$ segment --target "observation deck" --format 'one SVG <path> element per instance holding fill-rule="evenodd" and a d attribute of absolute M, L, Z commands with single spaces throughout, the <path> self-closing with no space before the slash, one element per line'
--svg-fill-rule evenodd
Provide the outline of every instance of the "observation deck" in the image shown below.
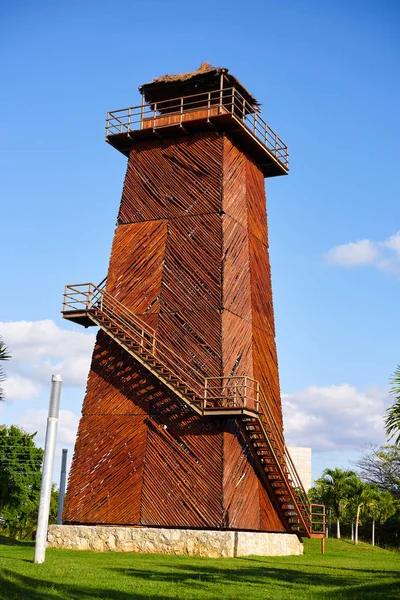
<path fill-rule="evenodd" d="M 242 149 L 250 154 L 260 167 L 265 177 L 284 175 L 288 173 L 288 148 L 261 116 L 259 108 L 253 105 L 234 87 L 223 88 L 154 102 L 146 102 L 144 94 L 142 104 L 114 111 L 108 113 L 106 125 L 106 141 L 127 156 L 137 140 L 183 135 L 209 128 L 225 133 L 229 133 Z"/>

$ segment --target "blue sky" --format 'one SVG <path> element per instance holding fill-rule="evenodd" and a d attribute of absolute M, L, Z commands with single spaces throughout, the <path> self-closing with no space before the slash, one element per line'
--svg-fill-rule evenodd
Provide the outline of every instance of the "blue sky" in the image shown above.
<path fill-rule="evenodd" d="M 72 447 L 94 335 L 64 321 L 59 317 L 64 283 L 101 280 L 105 276 L 126 164 L 124 157 L 104 142 L 105 112 L 139 103 L 138 85 L 159 75 L 196 69 L 202 61 L 229 68 L 262 103 L 263 116 L 290 147 L 290 176 L 267 180 L 270 244 L 279 359 L 288 440 L 292 445 L 313 445 L 315 476 L 327 465 L 347 466 L 365 442 L 383 443 L 382 413 L 390 401 L 387 395 L 388 380 L 400 358 L 398 313 L 400 272 L 400 215 L 398 166 L 400 85 L 398 76 L 400 5 L 396 0 L 313 0 L 255 1 L 245 8 L 243 2 L 162 0 L 130 1 L 7 1 L 0 4 L 2 142 L 0 149 L 1 232 L 3 253 L 0 302 L 1 330 L 14 356 L 8 366 L 8 402 L 0 408 L 0 421 L 17 422 L 43 436 L 51 373 L 56 368 L 64 374 L 60 446 Z"/>

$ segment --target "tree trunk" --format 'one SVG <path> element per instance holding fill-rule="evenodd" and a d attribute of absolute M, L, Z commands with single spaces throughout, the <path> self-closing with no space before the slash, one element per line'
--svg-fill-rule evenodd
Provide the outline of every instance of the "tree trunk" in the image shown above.
<path fill-rule="evenodd" d="M 351 541 L 354 541 L 354 523 L 352 519 L 351 524 Z"/>
<path fill-rule="evenodd" d="M 355 527 L 355 544 L 358 544 L 358 532 L 359 518 L 360 510 L 361 506 L 359 505 L 357 508 L 356 520 Z"/>
<path fill-rule="evenodd" d="M 340 522 L 338 518 L 337 521 L 337 539 L 340 539 L 341 538 L 340 531 Z"/>
<path fill-rule="evenodd" d="M 373 519 L 372 524 L 372 545 L 375 546 L 375 519 Z"/>

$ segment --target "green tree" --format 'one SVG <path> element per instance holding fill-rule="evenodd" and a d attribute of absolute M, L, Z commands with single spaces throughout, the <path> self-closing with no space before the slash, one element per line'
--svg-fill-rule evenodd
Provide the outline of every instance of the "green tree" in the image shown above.
<path fill-rule="evenodd" d="M 400 446 L 400 365 L 398 365 L 391 381 L 390 380 L 391 386 L 390 392 L 394 397 L 394 402 L 392 406 L 387 409 L 385 423 L 386 434 L 389 440 L 393 438 L 396 445 Z"/>
<path fill-rule="evenodd" d="M 360 517 L 362 513 L 365 513 L 365 507 L 372 501 L 378 492 L 376 486 L 362 482 L 357 476 L 356 476 L 349 481 L 348 506 L 352 524 L 352 532 L 353 530 L 353 520 L 355 525 L 354 536 L 354 540 L 355 544 L 358 544 L 359 536 L 359 531 Z"/>
<path fill-rule="evenodd" d="M 36 447 L 33 439 L 36 434 L 29 434 L 15 426 L 0 428 L 0 514 L 2 518 L 3 526 L 13 537 L 20 537 L 29 520 L 34 518 L 35 510 L 37 516 L 37 511 L 40 493 L 41 479 L 41 468 L 43 457 L 43 450 Z"/>
<path fill-rule="evenodd" d="M 2 514 L 2 528 L 4 533 L 13 538 L 22 539 L 34 539 L 36 534 L 40 495 L 39 493 L 32 496 L 28 503 L 20 503 L 14 506 L 9 506 L 3 509 Z M 59 492 L 53 483 L 51 494 L 49 518 L 49 524 L 57 523 L 58 504 Z"/>
<path fill-rule="evenodd" d="M 4 343 L 3 339 L 0 336 L 0 361 L 5 361 L 10 359 L 11 358 L 8 350 Z M 5 379 L 5 374 L 1 365 L 0 366 L 0 383 L 2 383 Z M 0 401 L 4 401 L 4 391 L 0 385 Z"/>
<path fill-rule="evenodd" d="M 371 486 L 370 493 L 364 503 L 364 514 L 372 519 L 372 545 L 375 546 L 375 523 L 377 522 L 383 524 L 392 516 L 396 513 L 396 502 L 391 493 L 386 491 L 379 491 L 375 486 Z"/>
<path fill-rule="evenodd" d="M 362 481 L 376 485 L 382 491 L 389 491 L 399 498 L 400 494 L 400 447 L 394 445 L 377 447 L 370 444 L 365 450 L 361 456 L 354 464 L 357 468 L 358 475 Z"/>
<path fill-rule="evenodd" d="M 316 487 L 321 489 L 321 502 L 324 497 L 326 502 L 322 502 L 332 509 L 336 518 L 337 528 L 337 538 L 340 539 L 340 520 L 342 519 L 347 503 L 348 505 L 351 486 L 352 482 L 356 476 L 354 472 L 350 470 L 343 470 L 339 468 L 330 469 L 328 468 L 324 470 L 321 478 L 316 481 Z"/>

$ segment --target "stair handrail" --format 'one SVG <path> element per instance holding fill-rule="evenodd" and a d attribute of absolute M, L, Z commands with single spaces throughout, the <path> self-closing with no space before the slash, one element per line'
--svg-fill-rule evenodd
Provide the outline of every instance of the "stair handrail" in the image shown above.
<path fill-rule="evenodd" d="M 260 396 L 264 401 L 260 403 L 262 410 L 261 416 L 267 416 L 267 424 L 274 427 L 272 433 L 276 435 L 284 453 L 285 465 L 287 468 L 290 476 L 294 484 L 293 486 L 289 480 L 288 484 L 291 488 L 296 490 L 296 495 L 299 496 L 307 515 L 309 515 L 310 502 L 292 459 L 288 450 L 281 430 L 277 425 L 276 421 L 272 413 L 261 386 L 260 387 Z M 265 412 L 268 414 L 264 415 L 264 411 Z M 309 523 L 311 520 L 309 517 Z M 266 410 L 264 410 L 264 406 Z"/>
<path fill-rule="evenodd" d="M 105 303 L 101 304 L 101 298 L 105 298 L 113 303 L 115 307 L 150 335 L 154 336 L 156 342 L 153 346 L 151 354 L 162 363 L 164 361 L 155 353 L 156 349 L 169 355 L 174 360 L 174 367 L 183 372 L 183 376 L 175 373 L 173 368 L 168 364 L 165 365 L 174 375 L 189 387 L 195 387 L 194 391 L 201 401 L 203 392 L 203 387 L 201 383 L 204 379 L 204 375 L 197 370 L 178 355 L 164 343 L 156 338 L 156 332 L 146 323 L 142 320 L 103 287 L 101 288 L 92 283 L 65 285 L 64 299 L 69 295 L 66 290 L 73 289 L 74 293 L 79 293 L 85 296 L 87 299 L 85 310 L 89 311 L 98 308 L 101 310 Z M 124 325 L 131 329 L 130 324 L 117 314 L 116 316 L 124 321 Z M 86 287 L 88 291 L 75 290 L 80 287 Z M 192 384 L 188 383 L 185 378 L 191 379 Z M 65 299 L 64 301 L 64 308 L 66 305 Z M 68 308 L 72 309 L 71 304 Z M 84 303 L 81 300 L 79 304 Z M 186 371 L 190 370 L 190 374 Z"/>
<path fill-rule="evenodd" d="M 270 437 L 264 427 L 264 423 L 259 415 L 258 419 L 263 431 L 264 436 L 268 443 L 270 452 L 273 458 L 281 476 L 287 487 L 289 495 L 300 520 L 301 520 L 303 526 L 308 533 L 310 531 L 309 504 L 304 505 L 304 502 L 300 497 L 304 510 L 299 507 L 298 496 L 299 496 L 298 489 L 305 491 L 300 480 L 299 481 L 299 487 L 294 487 L 288 477 L 285 469 L 286 465 L 282 463 L 274 448 Z"/>
<path fill-rule="evenodd" d="M 219 378 L 207 378 L 179 356 L 163 342 L 157 339 L 155 330 L 143 321 L 122 303 L 105 289 L 105 278 L 98 287 L 94 283 L 76 284 L 71 284 L 65 287 L 63 308 L 72 304 L 65 301 L 70 295 L 66 290 L 72 290 L 74 294 L 82 294 L 87 298 L 85 306 L 86 311 L 97 309 L 104 310 L 104 307 L 111 312 L 111 316 L 118 319 L 128 330 L 129 334 L 143 338 L 144 336 L 133 328 L 131 322 L 154 339 L 149 350 L 152 356 L 172 372 L 170 373 L 194 392 L 198 398 L 198 402 L 204 402 L 205 384 L 200 394 L 198 386 L 202 380 Z M 261 386 L 258 381 L 259 396 L 264 401 L 258 402 L 258 419 L 263 431 L 264 436 L 268 442 L 273 458 L 288 489 L 289 494 L 295 506 L 299 517 L 306 529 L 312 530 L 309 500 L 286 445 L 281 431 L 277 424 Z M 168 365 L 155 354 L 160 347 L 174 358 L 174 366 L 184 373 L 184 377 L 178 374 Z M 271 429 L 271 433 L 279 443 L 280 448 L 283 452 L 283 457 L 276 453 L 264 425 Z M 83 292 L 78 289 L 87 286 L 87 291 Z M 187 373 L 187 368 L 191 371 L 195 378 Z M 187 384 L 186 378 L 190 379 L 193 383 Z M 123 314 L 115 313 L 115 307 Z M 303 506 L 298 508 L 299 500 Z M 112 305 L 107 307 L 107 300 Z M 77 303 L 82 305 L 82 300 Z"/>
<path fill-rule="evenodd" d="M 208 394 L 213 388 L 209 385 L 216 381 L 220 382 L 220 385 L 214 388 L 218 391 L 221 387 L 221 395 L 214 398 L 217 401 L 222 399 L 224 392 L 229 386 L 231 380 L 234 380 L 234 390 L 238 387 L 244 388 L 243 408 L 246 408 L 248 381 L 252 383 L 251 389 L 256 396 L 250 399 L 256 404 L 256 411 L 258 420 L 268 444 L 271 454 L 283 480 L 288 489 L 289 494 L 295 506 L 300 519 L 306 529 L 311 529 L 311 515 L 310 504 L 308 497 L 286 445 L 281 429 L 279 428 L 259 382 L 251 377 L 234 375 L 230 377 L 210 377 L 205 379 L 204 410 L 206 410 L 206 403 L 208 399 L 213 400 Z M 244 383 L 237 384 L 235 380 L 244 380 Z M 274 443 L 279 446 L 275 452 Z M 298 506 L 300 501 L 302 506 Z M 228 400 L 232 400 L 229 396 Z M 269 431 L 271 435 L 267 435 Z"/>

